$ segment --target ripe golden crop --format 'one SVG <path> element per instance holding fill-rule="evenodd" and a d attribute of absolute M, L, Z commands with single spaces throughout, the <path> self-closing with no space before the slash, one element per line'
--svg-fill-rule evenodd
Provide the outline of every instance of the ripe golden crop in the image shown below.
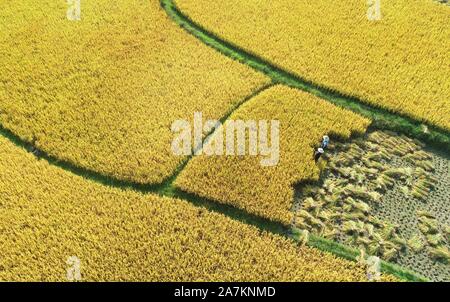
<path fill-rule="evenodd" d="M 254 214 L 287 224 L 292 220 L 293 185 L 298 182 L 317 179 L 319 175 L 319 169 L 313 159 L 313 146 L 319 143 L 323 135 L 327 134 L 333 138 L 338 137 L 344 139 L 349 138 L 352 134 L 365 132 L 370 121 L 354 113 L 335 106 L 310 94 L 294 89 L 278 85 L 271 88 L 258 95 L 242 106 L 230 116 L 229 120 L 280 120 L 280 143 L 279 164 L 269 167 L 261 167 L 260 162 L 261 156 L 199 156 L 192 159 L 176 180 L 176 186 L 185 191 L 238 207 Z"/>
<path fill-rule="evenodd" d="M 220 118 L 233 108 L 238 102 L 269 81 L 266 77 L 216 52 L 186 33 L 167 17 L 157 1 L 119 0 L 81 1 L 81 21 L 69 21 L 66 16 L 68 7 L 65 1 L 41 0 L 16 0 L 0 2 L 0 123 L 20 136 L 50 154 L 79 166 L 118 178 L 141 183 L 159 183 L 173 172 L 184 158 L 172 155 L 170 147 L 172 138 L 170 126 L 176 119 L 190 119 L 194 111 L 202 111 L 206 118 Z"/>
<path fill-rule="evenodd" d="M 0 136 L 0 281 L 65 281 L 70 264 L 66 262 L 71 256 L 79 259 L 81 277 L 83 281 L 261 281 L 366 281 L 364 268 L 356 264 L 307 247 L 299 247 L 293 242 L 276 235 L 261 233 L 255 228 L 192 205 L 185 201 L 165 198 L 107 187 L 71 174 L 34 157 Z M 395 280 L 387 275 L 385 280 Z"/>
<path fill-rule="evenodd" d="M 207 0 L 175 0 L 180 9 L 192 19 L 223 38 L 309 80 L 351 96 L 357 97 L 371 104 L 450 130 L 450 25 L 450 8 L 434 1 L 412 0 L 381 0 L 381 21 L 371 21 L 368 17 L 369 7 L 366 0 L 343 0 L 339 1 L 319 0 L 309 1 L 287 0 L 282 1 L 240 0 L 211 1 Z"/>

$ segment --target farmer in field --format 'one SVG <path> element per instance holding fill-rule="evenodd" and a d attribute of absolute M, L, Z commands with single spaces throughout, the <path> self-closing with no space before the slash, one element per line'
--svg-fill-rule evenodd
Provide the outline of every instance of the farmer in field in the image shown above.
<path fill-rule="evenodd" d="M 328 147 L 329 141 L 330 140 L 328 136 L 325 135 L 325 137 L 324 135 L 321 143 L 321 147 L 322 149 L 326 149 Z"/>
<path fill-rule="evenodd" d="M 330 138 L 326 135 L 322 137 L 322 140 L 320 144 L 320 147 L 316 149 L 314 149 L 314 153 L 313 156 L 316 163 L 317 163 L 320 158 L 324 153 L 324 149 L 325 149 L 328 147 L 330 139 L 328 139 Z"/>
<path fill-rule="evenodd" d="M 320 158 L 324 153 L 324 152 L 323 148 L 317 148 L 319 149 L 315 150 L 314 155 L 314 159 L 316 163 L 317 163 Z"/>

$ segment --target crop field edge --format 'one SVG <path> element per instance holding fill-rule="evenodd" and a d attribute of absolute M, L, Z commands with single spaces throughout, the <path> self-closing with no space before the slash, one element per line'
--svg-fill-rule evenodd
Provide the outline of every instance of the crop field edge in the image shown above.
<path fill-rule="evenodd" d="M 207 45 L 225 55 L 267 75 L 276 83 L 299 89 L 310 93 L 341 107 L 345 108 L 369 118 L 373 121 L 372 124 L 375 128 L 394 131 L 405 134 L 411 137 L 419 139 L 435 147 L 441 148 L 450 153 L 450 132 L 446 130 L 398 113 L 393 113 L 385 109 L 369 105 L 358 98 L 343 94 L 337 91 L 309 81 L 270 62 L 230 42 L 225 40 L 204 28 L 182 12 L 176 5 L 176 0 L 160 0 L 161 6 L 172 20 L 188 32 Z M 427 131 L 424 131 L 423 126 L 428 127 Z"/>

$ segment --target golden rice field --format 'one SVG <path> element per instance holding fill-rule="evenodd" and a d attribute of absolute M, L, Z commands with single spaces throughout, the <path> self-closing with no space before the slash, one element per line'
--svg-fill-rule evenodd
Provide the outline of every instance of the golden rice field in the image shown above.
<path fill-rule="evenodd" d="M 375 22 L 367 19 L 367 0 L 313 1 L 225 0 L 221 1 L 189 0 L 81 0 L 80 19 L 71 21 L 68 8 L 79 0 L 0 0 L 0 281 L 75 281 L 68 275 L 78 270 L 80 281 L 368 281 L 381 272 L 381 281 L 424 280 L 420 273 L 437 282 L 446 278 L 450 227 L 444 201 L 448 195 L 445 144 L 450 141 L 450 8 L 429 0 L 381 0 L 382 19 Z M 325 134 L 332 139 L 322 158 L 316 162 L 312 156 Z M 228 137 L 227 127 L 238 120 L 246 126 L 239 145 L 239 129 Z M 424 239 L 430 248 L 408 259 L 407 249 L 418 250 Z M 173 145 L 189 140 L 188 153 L 177 154 Z M 180 121 L 187 129 L 182 140 L 175 129 Z M 195 127 L 198 112 L 209 126 Z M 405 221 L 420 222 L 414 235 Z M 372 255 L 386 260 L 374 266 Z M 407 205 L 399 207 L 400 192 Z M 200 139 L 204 143 L 201 149 L 195 148 Z"/>
<path fill-rule="evenodd" d="M 261 233 L 255 228 L 194 206 L 185 201 L 105 187 L 77 176 L 38 160 L 33 156 L 0 136 L 0 251 L 0 280 L 16 281 L 59 281 L 66 280 L 67 259 L 75 254 L 80 259 L 83 281 L 143 281 L 250 281 L 365 281 L 365 269 L 361 266 L 308 247 L 299 247 L 289 240 L 276 235 Z M 387 275 L 384 280 L 395 280 Z"/>
<path fill-rule="evenodd" d="M 353 134 L 364 133 L 370 121 L 349 111 L 344 110 L 314 96 L 304 92 L 283 86 L 277 85 L 263 92 L 246 103 L 230 116 L 230 120 L 276 120 L 280 121 L 279 161 L 277 165 L 263 168 L 260 163 L 261 157 L 249 155 L 243 156 L 198 156 L 192 159 L 176 180 L 175 185 L 184 191 L 232 205 L 257 215 L 290 225 L 293 215 L 291 211 L 294 191 L 292 185 L 304 181 L 318 180 L 319 175 L 319 166 L 315 164 L 313 157 L 313 146 L 317 145 L 325 134 L 335 138 L 347 139 Z"/>
<path fill-rule="evenodd" d="M 181 11 L 193 20 L 219 36 L 308 80 L 391 111 L 417 119 L 450 131 L 450 32 L 450 8 L 433 0 L 398 0 L 380 1 L 381 20 L 374 22 L 367 19 L 368 0 L 345 0 L 335 1 L 321 0 L 309 1 L 287 0 L 283 1 L 237 0 L 210 1 L 205 0 L 175 0 Z"/>
<path fill-rule="evenodd" d="M 82 22 L 70 22 L 66 19 L 67 1 L 44 1 L 16 0 L 0 1 L 0 124 L 52 155 L 81 167 L 120 179 L 141 183 L 157 184 L 168 178 L 185 158 L 172 155 L 170 147 L 172 136 L 170 126 L 175 119 L 191 119 L 194 111 L 202 111 L 205 118 L 221 118 L 245 97 L 269 81 L 266 77 L 214 51 L 186 33 L 169 19 L 157 0 L 146 1 L 130 0 L 109 1 L 103 0 L 82 2 Z"/>

